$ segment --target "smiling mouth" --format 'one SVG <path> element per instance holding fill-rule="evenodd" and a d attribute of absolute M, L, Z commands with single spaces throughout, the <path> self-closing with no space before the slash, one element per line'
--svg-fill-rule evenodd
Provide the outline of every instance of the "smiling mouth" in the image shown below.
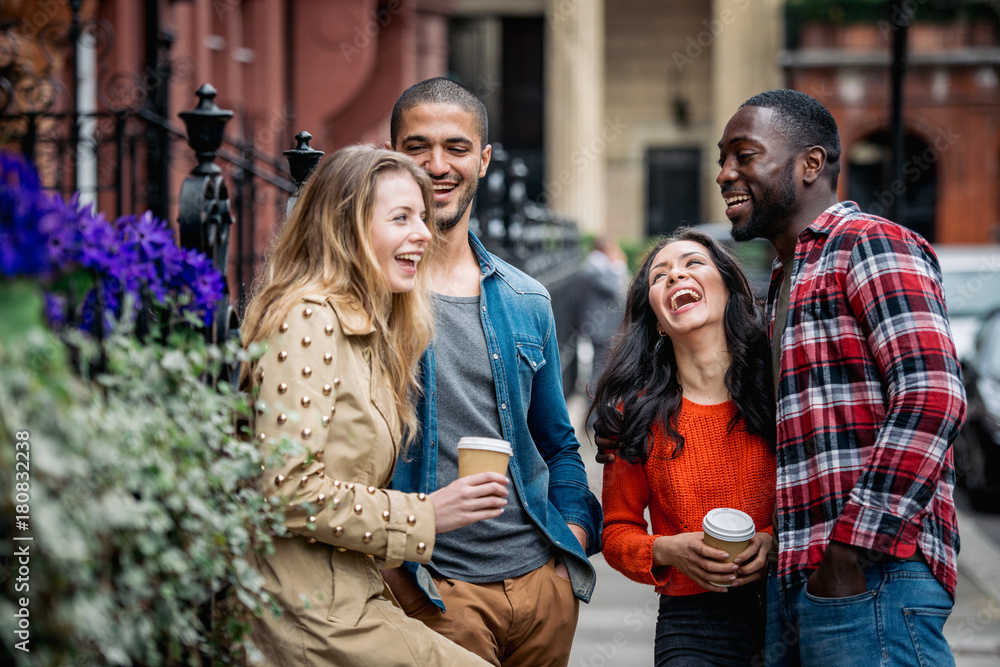
<path fill-rule="evenodd" d="M 409 254 L 402 254 L 395 257 L 396 261 L 403 265 L 403 266 L 411 269 L 415 269 L 422 256 L 420 253 L 411 253 Z"/>
<path fill-rule="evenodd" d="M 433 190 L 435 195 L 445 195 L 457 188 L 457 184 L 450 183 L 448 184 L 433 184 Z"/>
<path fill-rule="evenodd" d="M 728 212 L 737 208 L 741 205 L 751 200 L 750 196 L 745 194 L 739 194 L 737 195 L 724 196 L 724 200 L 727 206 L 727 212 Z"/>
<path fill-rule="evenodd" d="M 693 290 L 689 289 L 681 289 L 672 295 L 670 301 L 670 311 L 676 311 L 682 307 L 691 304 L 699 302 L 702 300 L 702 296 Z"/>

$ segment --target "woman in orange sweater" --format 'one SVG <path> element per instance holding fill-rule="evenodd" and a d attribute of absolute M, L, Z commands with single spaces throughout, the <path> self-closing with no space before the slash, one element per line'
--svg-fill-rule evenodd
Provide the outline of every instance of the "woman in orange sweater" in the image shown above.
<path fill-rule="evenodd" d="M 608 563 L 631 579 L 653 585 L 661 597 L 656 629 L 655 664 L 746 665 L 764 650 L 764 573 L 771 541 L 771 516 L 775 498 L 774 409 L 769 382 L 769 350 L 760 311 L 743 271 L 731 253 L 710 237 L 693 229 L 682 229 L 650 250 L 629 289 L 625 316 L 606 366 L 597 383 L 593 405 L 599 430 L 615 440 L 615 459 L 604 468 L 603 501 L 605 515 L 603 553 Z M 758 529 L 749 546 L 728 564 L 729 553 L 704 544 L 702 526 L 704 514 L 723 506 L 749 513 Z M 643 514 L 648 508 L 652 527 L 651 535 Z"/>

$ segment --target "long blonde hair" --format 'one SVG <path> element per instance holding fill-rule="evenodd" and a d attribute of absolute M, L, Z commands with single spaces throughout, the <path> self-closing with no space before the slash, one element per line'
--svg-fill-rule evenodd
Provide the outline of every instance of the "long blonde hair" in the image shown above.
<path fill-rule="evenodd" d="M 381 369 L 381 379 L 391 388 L 403 429 L 412 438 L 418 430 L 413 398 L 418 394 L 417 363 L 432 337 L 432 319 L 426 290 L 427 272 L 424 264 L 433 260 L 433 253 L 425 253 L 425 259 L 418 264 L 416 287 L 412 292 L 392 293 L 372 249 L 370 237 L 378 178 L 385 173 L 400 172 L 411 175 L 420 187 L 433 242 L 436 235 L 432 184 L 426 173 L 401 154 L 361 145 L 344 148 L 324 158 L 307 181 L 290 215 L 278 233 L 241 327 L 244 346 L 273 337 L 290 308 L 308 294 L 322 294 L 366 311 L 375 330 L 372 335 L 372 357 Z M 243 367 L 243 386 L 249 386 L 252 369 Z"/>

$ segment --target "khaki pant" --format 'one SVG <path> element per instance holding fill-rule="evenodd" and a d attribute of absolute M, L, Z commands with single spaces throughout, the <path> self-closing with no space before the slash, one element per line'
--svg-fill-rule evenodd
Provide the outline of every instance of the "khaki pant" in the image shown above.
<path fill-rule="evenodd" d="M 519 577 L 491 583 L 477 584 L 444 578 L 435 580 L 447 610 L 443 612 L 425 596 L 403 607 L 408 616 L 419 620 L 446 637 L 498 667 L 529 666 L 536 667 L 565 667 L 568 663 L 579 612 L 579 600 L 574 596 L 570 581 L 557 576 L 552 559 L 546 565 Z"/>

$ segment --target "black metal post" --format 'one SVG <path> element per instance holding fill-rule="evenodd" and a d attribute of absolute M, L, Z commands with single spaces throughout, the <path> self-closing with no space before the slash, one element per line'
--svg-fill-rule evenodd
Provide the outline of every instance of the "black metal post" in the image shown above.
<path fill-rule="evenodd" d="M 892 147 L 890 188 L 894 195 L 888 214 L 891 219 L 900 224 L 905 224 L 906 211 L 905 200 L 905 191 L 895 196 L 895 183 L 905 183 L 903 171 L 905 156 L 905 130 L 903 120 L 903 85 L 905 72 L 907 65 L 907 44 L 908 28 L 912 15 L 901 10 L 894 5 L 890 10 L 893 28 L 893 53 L 891 73 L 891 127 Z"/>
<path fill-rule="evenodd" d="M 25 114 L 26 126 L 25 133 L 21 143 L 21 150 L 27 161 L 33 165 L 35 162 L 35 158 L 37 139 L 37 113 L 28 112 Z"/>
<path fill-rule="evenodd" d="M 313 137 L 308 131 L 301 131 L 295 136 L 296 142 L 296 147 L 282 152 L 289 165 L 289 172 L 296 189 L 295 193 L 290 196 L 286 204 L 285 217 L 289 216 L 296 201 L 302 187 L 325 153 L 314 149 L 308 144 Z"/>
<path fill-rule="evenodd" d="M 115 161 L 114 173 L 115 203 L 116 207 L 115 214 L 119 216 L 124 214 L 123 199 L 124 182 L 123 181 L 123 167 L 125 156 L 125 145 L 126 139 L 125 135 L 126 127 L 126 112 L 120 110 L 115 113 Z"/>
<path fill-rule="evenodd" d="M 71 87 L 71 100 L 70 145 L 72 149 L 73 192 L 79 191 L 80 187 L 79 169 L 77 164 L 80 141 L 80 129 L 81 117 L 79 111 L 79 104 L 80 72 L 78 52 L 81 30 L 81 23 L 80 12 L 82 5 L 82 0 L 71 0 L 70 4 L 72 17 L 68 45 L 72 64 Z"/>
<path fill-rule="evenodd" d="M 169 55 L 174 38 L 171 32 L 160 30 L 159 0 L 147 0 L 146 5 L 146 66 L 141 80 L 146 89 L 145 105 L 154 121 L 147 124 L 147 206 L 157 216 L 164 219 L 168 217 L 169 167 L 169 138 L 163 122 L 169 114 L 169 81 L 171 70 Z"/>
<path fill-rule="evenodd" d="M 198 89 L 199 104 L 194 110 L 179 113 L 187 128 L 188 144 L 195 150 L 199 163 L 181 185 L 179 220 L 182 246 L 199 250 L 209 257 L 226 282 L 226 292 L 216 311 L 212 329 L 208 334 L 211 342 L 220 343 L 231 329 L 228 289 L 228 261 L 229 237 L 232 221 L 228 191 L 220 167 L 213 162 L 222 143 L 226 124 L 234 116 L 232 111 L 220 109 L 215 103 L 216 89 L 208 83 Z"/>

